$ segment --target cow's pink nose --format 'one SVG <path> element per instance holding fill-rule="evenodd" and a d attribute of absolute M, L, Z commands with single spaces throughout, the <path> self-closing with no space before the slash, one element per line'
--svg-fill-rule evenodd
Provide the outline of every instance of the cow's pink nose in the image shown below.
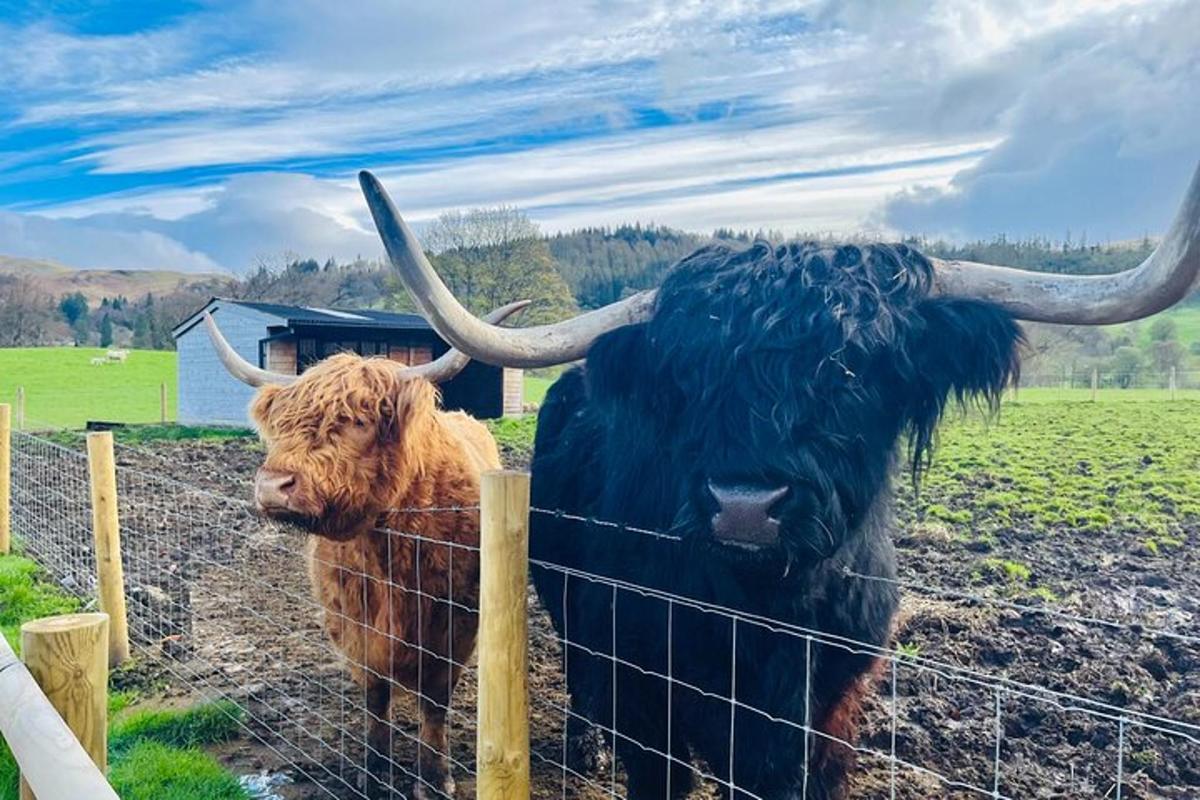
<path fill-rule="evenodd" d="M 256 477 L 255 488 L 255 499 L 260 508 L 267 509 L 283 509 L 288 507 L 290 496 L 296 485 L 296 476 L 292 473 L 285 473 L 272 470 L 260 469 Z"/>

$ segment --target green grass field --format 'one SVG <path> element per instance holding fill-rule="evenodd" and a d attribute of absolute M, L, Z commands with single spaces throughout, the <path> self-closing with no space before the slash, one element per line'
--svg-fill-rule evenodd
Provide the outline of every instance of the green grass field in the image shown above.
<path fill-rule="evenodd" d="M 1005 404 L 997 418 L 987 419 L 975 413 L 946 421 L 941 428 L 932 467 L 924 477 L 919 500 L 914 506 L 904 491 L 899 498 L 906 512 L 925 515 L 981 537 L 1012 528 L 1049 534 L 1059 529 L 1120 531 L 1168 547 L 1177 545 L 1184 525 L 1200 519 L 1200 407 L 1196 402 L 1110 402 L 1102 399 L 1097 402 L 1020 402 Z"/>
<path fill-rule="evenodd" d="M 104 355 L 104 350 L 92 348 L 25 348 L 0 350 L 0 402 L 14 402 L 18 386 L 26 390 L 26 427 L 33 429 L 56 428 L 81 428 L 88 419 L 140 424 L 160 421 L 160 385 L 167 386 L 168 420 L 175 418 L 176 388 L 176 353 L 165 351 L 132 351 L 125 363 L 92 366 L 89 360 Z M 1092 396 L 1089 389 L 1036 388 L 1020 390 L 1017 400 L 1023 403 L 1045 403 L 1087 401 Z M 1171 399 L 1167 389 L 1100 389 L 1099 401 L 1161 401 Z M 524 399 L 527 404 L 540 404 L 557 377 L 556 370 L 541 370 L 525 376 Z M 1179 323 L 1181 339 L 1200 338 L 1200 308 L 1175 311 L 1171 316 Z M 1178 390 L 1177 400 L 1200 400 L 1200 390 Z"/>
<path fill-rule="evenodd" d="M 168 417 L 173 420 L 175 413 L 176 376 L 176 353 L 166 351 L 130 351 L 127 362 L 92 366 L 90 359 L 104 356 L 104 349 L 63 347 L 0 349 L 0 402 L 13 402 L 19 386 L 25 389 L 25 414 L 27 427 L 81 427 L 89 419 L 132 423 L 160 421 L 160 386 L 166 383 Z"/>

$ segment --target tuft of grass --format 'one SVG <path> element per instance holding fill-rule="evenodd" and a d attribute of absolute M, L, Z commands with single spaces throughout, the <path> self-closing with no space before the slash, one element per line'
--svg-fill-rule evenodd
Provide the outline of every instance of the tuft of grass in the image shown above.
<path fill-rule="evenodd" d="M 1031 579 L 1032 573 L 1029 567 L 1019 562 L 1007 559 L 987 558 L 980 561 L 982 574 L 1001 578 L 1009 583 L 1018 584 L 1027 584 Z"/>
<path fill-rule="evenodd" d="M 183 710 L 158 709 L 134 711 L 114 720 L 109 726 L 109 750 L 115 759 L 142 742 L 151 741 L 178 748 L 188 748 L 226 741 L 236 736 L 244 714 L 236 704 L 228 701 L 218 701 Z"/>
<path fill-rule="evenodd" d="M 110 782 L 119 796 L 125 800 L 247 800 L 249 796 L 233 775 L 224 770 L 213 757 L 195 748 L 180 749 L 150 739 L 138 742 L 113 765 L 109 774 Z"/>
<path fill-rule="evenodd" d="M 4 740 L 0 737 L 0 800 L 16 800 L 19 796 L 19 770 L 11 751 Z"/>
<path fill-rule="evenodd" d="M 65 594 L 49 583 L 38 579 L 42 570 L 31 560 L 15 555 L 1 555 L 0 560 L 0 632 L 19 653 L 19 628 L 23 622 L 42 617 L 78 611 L 79 601 L 75 598 Z"/>
<path fill-rule="evenodd" d="M 520 417 L 489 420 L 487 424 L 498 444 L 504 464 L 527 466 L 532 456 L 534 436 L 536 428 L 536 415 L 531 414 Z"/>

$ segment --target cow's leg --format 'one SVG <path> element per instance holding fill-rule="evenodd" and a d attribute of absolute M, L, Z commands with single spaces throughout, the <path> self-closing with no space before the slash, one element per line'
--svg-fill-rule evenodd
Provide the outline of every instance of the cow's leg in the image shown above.
<path fill-rule="evenodd" d="M 861 720 L 861 707 L 872 678 L 879 671 L 882 661 L 877 661 L 866 674 L 851 682 L 842 695 L 828 710 L 816 726 L 827 736 L 814 737 L 810 762 L 809 795 L 812 800 L 844 800 L 848 793 L 848 777 L 855 765 L 855 753 L 853 746 L 857 738 L 857 730 Z"/>
<path fill-rule="evenodd" d="M 572 714 L 568 719 L 567 730 L 567 766 L 582 775 L 597 775 L 605 773 L 611 766 L 611 761 L 604 735 L 595 725 Z"/>
<path fill-rule="evenodd" d="M 388 720 L 391 697 L 391 688 L 388 681 L 367 672 L 365 689 L 366 707 L 368 713 L 366 771 L 360 781 L 360 787 L 367 796 L 373 800 L 389 797 L 391 789 L 389 764 L 391 760 L 389 728 Z"/>
<path fill-rule="evenodd" d="M 690 794 L 694 783 L 694 774 L 689 765 L 690 761 L 686 747 L 677 745 L 673 750 L 670 759 L 663 755 L 662 740 L 654 745 L 655 753 L 623 740 L 619 740 L 616 750 L 627 777 L 627 796 L 632 800 L 659 800 L 663 798 L 678 800 Z M 638 733 L 623 731 L 628 736 L 638 739 Z"/>
<path fill-rule="evenodd" d="M 431 675 L 428 671 L 423 675 L 425 684 L 420 694 L 418 777 L 414 784 L 413 796 L 419 800 L 429 800 L 454 796 L 455 784 L 450 771 L 449 740 L 446 724 L 447 709 L 449 705 L 451 681 L 451 674 L 445 663 L 431 659 L 426 661 L 427 667 L 435 672 Z"/>

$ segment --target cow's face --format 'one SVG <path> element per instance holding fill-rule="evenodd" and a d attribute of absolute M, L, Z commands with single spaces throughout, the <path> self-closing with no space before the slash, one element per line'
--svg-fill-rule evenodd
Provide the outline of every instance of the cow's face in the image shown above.
<path fill-rule="evenodd" d="M 378 515 L 401 495 L 408 480 L 404 455 L 406 444 L 420 435 L 417 429 L 432 417 L 437 391 L 425 380 L 404 378 L 387 361 L 344 354 L 329 358 L 308 370 L 297 382 L 287 387 L 269 386 L 260 390 L 251 407 L 251 414 L 266 445 L 268 454 L 255 479 L 255 500 L 259 511 L 269 516 L 296 523 L 314 533 L 336 539 L 348 539 L 372 527 Z"/>
<path fill-rule="evenodd" d="M 776 249 L 762 243 L 744 251 L 712 246 L 678 264 L 663 285 L 651 320 L 606 334 L 591 347 L 587 370 L 591 400 L 605 408 L 623 442 L 611 468 L 615 481 L 629 480 L 630 498 L 656 490 L 674 518 L 659 521 L 734 560 L 808 562 L 830 557 L 873 508 L 886 486 L 898 439 L 908 432 L 917 470 L 948 397 L 995 399 L 1015 368 L 1020 331 L 1008 315 L 980 301 L 929 298 L 931 267 L 920 254 L 901 246 L 823 248 L 814 244 L 793 244 Z"/>

